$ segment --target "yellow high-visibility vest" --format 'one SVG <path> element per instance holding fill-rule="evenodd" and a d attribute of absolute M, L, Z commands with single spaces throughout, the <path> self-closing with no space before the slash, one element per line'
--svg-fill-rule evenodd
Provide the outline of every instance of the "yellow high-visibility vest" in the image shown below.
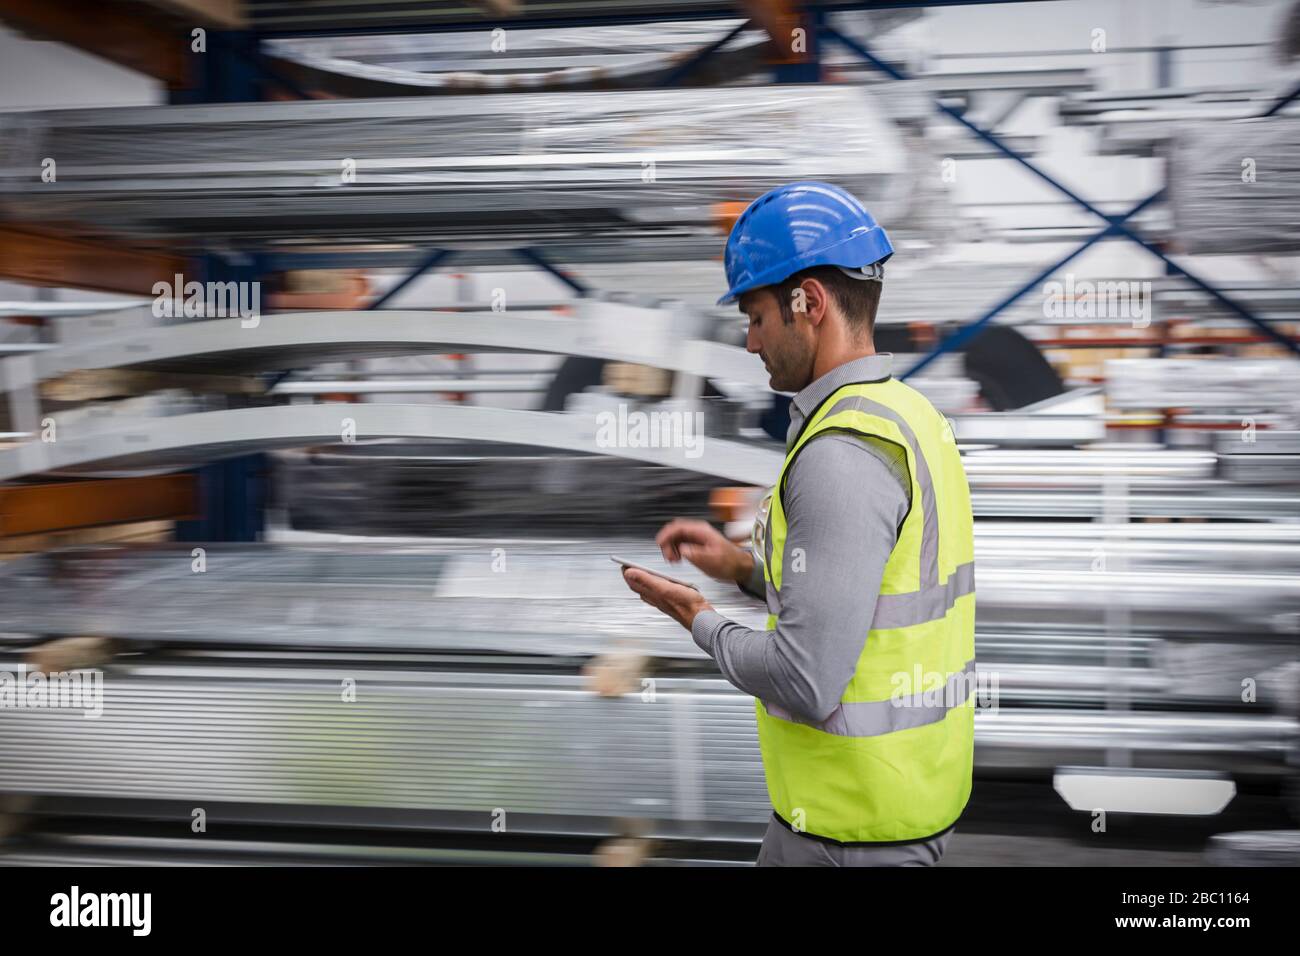
<path fill-rule="evenodd" d="M 756 525 L 755 550 L 767 583 L 769 631 L 778 627 L 787 523 L 782 501 L 790 466 L 810 439 L 829 431 L 853 434 L 894 450 L 907 467 L 910 505 L 884 570 L 870 628 L 854 674 L 833 714 L 816 725 L 773 704 L 756 701 L 759 736 L 769 795 L 778 817 L 795 831 L 847 844 L 920 841 L 948 830 L 962 814 L 971 793 L 974 745 L 975 617 L 973 521 L 968 485 L 950 423 L 917 391 L 897 379 L 851 384 L 834 391 L 807 419 L 786 457 L 765 518 Z"/>

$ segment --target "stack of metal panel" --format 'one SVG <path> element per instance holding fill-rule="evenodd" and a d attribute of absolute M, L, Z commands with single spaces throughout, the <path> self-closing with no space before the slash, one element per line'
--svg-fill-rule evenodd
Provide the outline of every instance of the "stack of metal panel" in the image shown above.
<path fill-rule="evenodd" d="M 1223 359 L 1163 358 L 1159 359 L 1113 359 L 1106 362 L 1106 390 L 1108 403 L 1115 408 L 1153 408 L 1230 409 L 1244 412 L 1285 411 L 1300 415 L 1300 383 L 1295 374 L 1295 362 L 1290 359 L 1227 358 Z"/>
<path fill-rule="evenodd" d="M 515 832 L 614 833 L 626 817 L 646 818 L 656 832 L 714 838 L 755 831 L 767 814 L 750 700 L 723 681 L 685 632 L 628 595 L 606 552 L 653 563 L 646 540 L 526 541 L 488 537 L 439 542 L 385 539 L 367 545 L 218 546 L 50 553 L 11 563 L 0 574 L 6 669 L 14 672 L 22 648 L 46 637 L 95 635 L 123 639 L 129 652 L 104 666 L 102 715 L 90 720 L 76 710 L 0 710 L 0 773 L 9 791 L 102 813 L 110 805 L 183 818 L 196 806 L 217 818 L 275 821 L 310 811 L 316 820 L 488 831 L 501 810 Z M 1293 528 L 1250 525 L 1042 526 L 982 525 L 978 541 L 977 645 L 983 682 L 977 723 L 977 767 L 1048 769 L 1065 764 L 1103 764 L 1117 751 L 1138 765 L 1279 777 L 1300 734 L 1294 711 L 1300 539 Z M 646 656 L 624 693 L 603 698 L 579 669 L 602 653 Z M 702 581 L 704 592 L 723 613 L 760 627 L 763 610 L 733 588 Z M 1259 686 L 1253 697 L 1242 696 L 1243 676 Z"/>
<path fill-rule="evenodd" d="M 209 545 L 200 560 L 180 546 L 143 550 L 104 549 L 32 556 L 4 566 L 0 599 L 7 630 L 19 635 L 124 637 L 189 646 L 218 644 L 326 650 L 376 649 L 418 652 L 592 655 L 627 647 L 660 659 L 707 663 L 707 658 L 671 621 L 631 600 L 608 556 L 612 553 L 653 564 L 658 560 L 650 538 L 546 539 L 491 535 L 485 527 L 479 537 L 450 539 L 386 538 L 369 541 L 285 532 L 280 546 Z M 978 634 L 996 638 L 1001 649 L 990 660 L 1097 664 L 1116 627 L 1112 612 L 1125 610 L 1124 637 L 1144 660 L 1153 640 L 1234 641 L 1293 652 L 1300 592 L 1300 538 L 1291 526 L 1234 524 L 1145 526 L 978 523 Z M 716 606 L 752 627 L 762 625 L 764 610 L 733 587 L 702 581 L 705 593 Z"/>
<path fill-rule="evenodd" d="M 1300 485 L 1300 432 L 1292 430 L 1255 430 L 1247 426 L 1238 431 L 1217 436 L 1215 446 L 1219 461 L 1220 474 L 1230 480 L 1243 483 L 1283 485 Z"/>

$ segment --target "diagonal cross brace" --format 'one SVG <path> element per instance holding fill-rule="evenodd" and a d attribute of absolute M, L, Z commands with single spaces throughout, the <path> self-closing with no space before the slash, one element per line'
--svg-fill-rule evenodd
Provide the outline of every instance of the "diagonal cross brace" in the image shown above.
<path fill-rule="evenodd" d="M 901 377 L 905 379 L 918 372 L 942 355 L 960 348 L 981 333 L 990 321 L 1023 296 L 1037 287 L 1070 262 L 1098 242 L 1118 233 L 1121 225 L 1159 200 L 1163 194 L 1163 190 L 1153 194 L 1120 215 L 1108 217 L 1110 224 L 1104 229 L 1097 232 L 1063 258 L 1045 268 L 1013 292 L 1001 300 L 980 318 L 964 326 L 938 344 L 936 348 L 913 365 Z"/>
<path fill-rule="evenodd" d="M 366 307 L 367 310 L 378 310 L 414 281 L 428 271 L 435 268 L 448 258 L 454 254 L 454 250 L 442 249 L 436 249 L 431 252 L 409 273 L 390 289 L 379 296 Z"/>

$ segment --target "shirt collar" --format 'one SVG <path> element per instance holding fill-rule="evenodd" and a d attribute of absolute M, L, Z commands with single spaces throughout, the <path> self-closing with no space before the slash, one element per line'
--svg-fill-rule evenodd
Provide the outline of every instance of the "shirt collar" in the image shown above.
<path fill-rule="evenodd" d="M 797 415 L 799 420 L 806 418 L 822 402 L 835 391 L 845 385 L 858 382 L 881 380 L 890 377 L 893 354 L 888 352 L 874 354 L 847 362 L 832 369 L 795 394 L 792 400 L 792 420 Z"/>

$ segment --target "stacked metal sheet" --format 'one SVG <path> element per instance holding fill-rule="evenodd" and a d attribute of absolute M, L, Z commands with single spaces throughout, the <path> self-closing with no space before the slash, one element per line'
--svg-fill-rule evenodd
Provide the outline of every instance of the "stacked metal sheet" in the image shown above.
<path fill-rule="evenodd" d="M 1113 359 L 1106 362 L 1106 392 L 1108 404 L 1116 408 L 1178 408 L 1248 411 L 1282 411 L 1300 415 L 1300 377 L 1296 376 L 1294 359 L 1209 358 L 1203 359 Z"/>

